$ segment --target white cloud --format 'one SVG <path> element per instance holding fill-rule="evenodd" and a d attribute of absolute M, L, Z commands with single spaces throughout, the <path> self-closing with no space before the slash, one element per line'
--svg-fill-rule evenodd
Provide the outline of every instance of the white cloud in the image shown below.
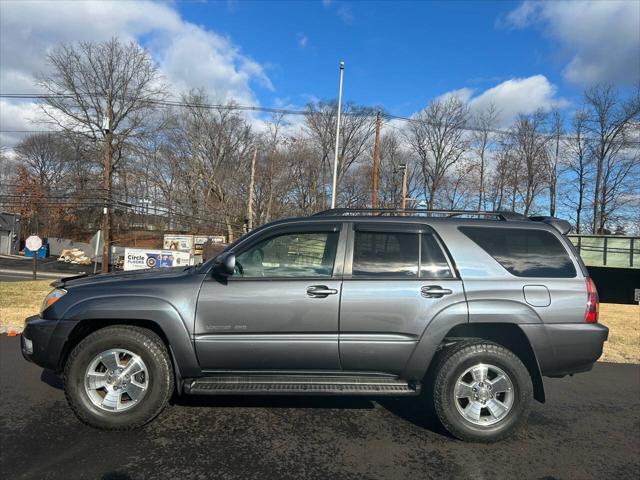
<path fill-rule="evenodd" d="M 503 82 L 476 95 L 473 95 L 475 91 L 468 88 L 453 90 L 437 97 L 443 99 L 456 95 L 467 103 L 472 113 L 485 110 L 490 104 L 494 104 L 498 113 L 498 122 L 501 127 L 507 126 L 520 114 L 530 114 L 539 109 L 546 111 L 556 108 L 567 107 L 568 103 L 565 99 L 556 97 L 557 89 L 544 75 L 535 75 L 527 78 L 514 78 Z"/>
<path fill-rule="evenodd" d="M 437 97 L 436 100 L 445 101 L 452 97 L 458 97 L 461 101 L 465 103 L 469 101 L 469 100 L 473 94 L 474 90 L 470 88 L 465 88 L 449 91 L 444 94 Z"/>
<path fill-rule="evenodd" d="M 306 48 L 306 47 L 308 43 L 308 37 L 303 33 L 297 33 L 296 38 L 297 36 L 297 41 L 300 48 Z"/>
<path fill-rule="evenodd" d="M 350 6 L 346 4 L 342 3 L 338 4 L 333 0 L 323 0 L 322 3 L 324 8 L 329 9 L 336 7 L 335 12 L 342 22 L 349 25 L 353 22 L 354 18 Z"/>
<path fill-rule="evenodd" d="M 36 103 L 30 102 L 13 103 L 7 99 L 0 99 L 0 100 L 0 129 L 7 133 L 0 133 L 0 145 L 5 146 L 13 146 L 25 135 L 19 131 L 28 130 L 37 130 L 44 127 L 34 124 L 32 120 L 38 116 L 41 108 Z"/>
<path fill-rule="evenodd" d="M 567 63 L 563 70 L 564 77 L 571 82 L 583 85 L 599 82 L 615 82 L 634 83 L 640 79 L 640 3 L 636 0 L 610 0 L 608 1 L 560 1 L 538 2 L 526 1 L 508 14 L 505 21 L 506 25 L 515 28 L 524 28 L 534 25 L 542 25 L 549 36 L 558 41 L 561 48 L 560 54 L 567 57 Z"/>
<path fill-rule="evenodd" d="M 557 89 L 544 75 L 535 75 L 527 78 L 516 78 L 505 81 L 472 98 L 469 102 L 469 107 L 472 111 L 481 111 L 493 103 L 498 111 L 498 120 L 501 125 L 506 125 L 510 123 L 520 114 L 530 114 L 539 109 L 546 111 L 556 108 L 564 108 L 569 104 L 565 99 L 556 97 Z"/>
<path fill-rule="evenodd" d="M 233 99 L 239 103 L 257 103 L 254 87 L 274 89 L 262 65 L 246 55 L 228 38 L 182 19 L 172 5 L 147 1 L 131 2 L 82 2 L 57 1 L 53 2 L 0 2 L 0 56 L 2 63 L 0 71 L 0 91 L 7 93 L 36 92 L 35 77 L 38 73 L 47 71 L 46 55 L 56 44 L 83 41 L 104 41 L 116 36 L 125 41 L 136 41 L 149 48 L 167 82 L 174 88 L 174 94 L 192 88 L 204 87 L 214 102 L 223 102 Z M 22 119 L 21 129 L 34 129 L 33 125 L 28 123 L 31 106 L 14 100 L 0 104 L 0 121 L 5 129 Z M 3 135 L 0 139 L 3 145 L 13 145 L 14 138 Z"/>

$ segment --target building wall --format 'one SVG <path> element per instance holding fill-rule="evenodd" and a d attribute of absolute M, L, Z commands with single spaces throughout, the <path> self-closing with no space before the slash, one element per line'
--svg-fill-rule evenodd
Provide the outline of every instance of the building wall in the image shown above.
<path fill-rule="evenodd" d="M 21 227 L 20 216 L 14 214 L 1 212 L 0 215 L 0 254 L 18 254 L 21 235 Z"/>

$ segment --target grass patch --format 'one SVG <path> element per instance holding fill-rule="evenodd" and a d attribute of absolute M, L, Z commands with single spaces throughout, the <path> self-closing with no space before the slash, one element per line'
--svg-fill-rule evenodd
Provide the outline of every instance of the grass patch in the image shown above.
<path fill-rule="evenodd" d="M 50 284 L 52 280 L 44 281 L 0 282 L 0 326 L 4 332 L 9 328 L 14 328 L 19 331 L 23 330 L 25 318 L 38 313 L 43 299 L 52 288 Z"/>
<path fill-rule="evenodd" d="M 600 304 L 600 322 L 610 328 L 609 339 L 604 346 L 604 352 L 599 361 L 622 363 L 640 363 L 640 306 L 634 305 Z M 24 318 L 38 313 L 44 296 L 51 290 L 49 279 L 45 281 L 11 282 L 1 282 L 0 287 L 0 332 L 11 328 L 21 331 L 24 325 Z"/>
<path fill-rule="evenodd" d="M 600 304 L 600 317 L 599 321 L 610 329 L 608 341 L 604 345 L 604 352 L 600 360 L 601 361 L 620 363 L 640 363 L 640 306 L 636 305 Z"/>

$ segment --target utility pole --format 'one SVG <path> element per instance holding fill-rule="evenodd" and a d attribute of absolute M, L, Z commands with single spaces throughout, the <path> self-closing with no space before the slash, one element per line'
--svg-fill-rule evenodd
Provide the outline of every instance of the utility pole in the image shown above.
<path fill-rule="evenodd" d="M 400 166 L 403 170 L 402 188 L 401 207 L 403 211 L 406 207 L 406 202 L 407 180 L 407 164 L 405 163 L 406 164 L 401 164 Z"/>
<path fill-rule="evenodd" d="M 379 147 L 380 125 L 380 111 L 378 110 L 376 114 L 376 127 L 374 148 L 373 157 L 373 174 L 372 197 L 372 208 L 377 208 L 377 200 L 378 178 L 379 156 Z"/>
<path fill-rule="evenodd" d="M 105 273 L 109 272 L 110 249 L 110 214 L 109 209 L 111 197 L 111 149 L 113 136 L 111 126 L 112 122 L 111 99 L 110 94 L 106 100 L 105 117 L 103 121 L 104 142 L 103 163 L 103 193 L 104 197 L 103 214 L 103 241 L 102 264 L 102 272 Z"/>
<path fill-rule="evenodd" d="M 251 163 L 250 177 L 247 206 L 247 230 L 251 231 L 253 227 L 253 207 L 252 209 L 253 199 L 254 182 L 255 174 L 255 166 L 257 154 L 257 147 L 254 147 L 254 150 Z"/>
<path fill-rule="evenodd" d="M 344 69 L 344 63 L 342 60 L 340 63 L 340 75 L 339 88 L 338 107 L 337 114 L 336 137 L 334 161 L 333 179 L 332 188 L 332 194 L 331 209 L 335 208 L 336 204 L 337 177 L 338 171 L 339 146 L 340 132 L 341 107 L 342 99 L 343 79 Z"/>

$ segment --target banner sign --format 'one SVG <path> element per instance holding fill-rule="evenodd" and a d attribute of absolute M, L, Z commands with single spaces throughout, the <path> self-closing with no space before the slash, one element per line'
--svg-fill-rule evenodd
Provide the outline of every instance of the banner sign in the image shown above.
<path fill-rule="evenodd" d="M 181 235 L 165 234 L 163 241 L 163 248 L 167 250 L 174 250 L 188 252 L 192 252 L 194 244 L 194 235 Z"/>
<path fill-rule="evenodd" d="M 189 266 L 191 258 L 191 253 L 172 250 L 160 250 L 136 248 L 125 248 L 124 263 L 123 267 L 125 271 L 132 270 L 157 268 Z"/>

